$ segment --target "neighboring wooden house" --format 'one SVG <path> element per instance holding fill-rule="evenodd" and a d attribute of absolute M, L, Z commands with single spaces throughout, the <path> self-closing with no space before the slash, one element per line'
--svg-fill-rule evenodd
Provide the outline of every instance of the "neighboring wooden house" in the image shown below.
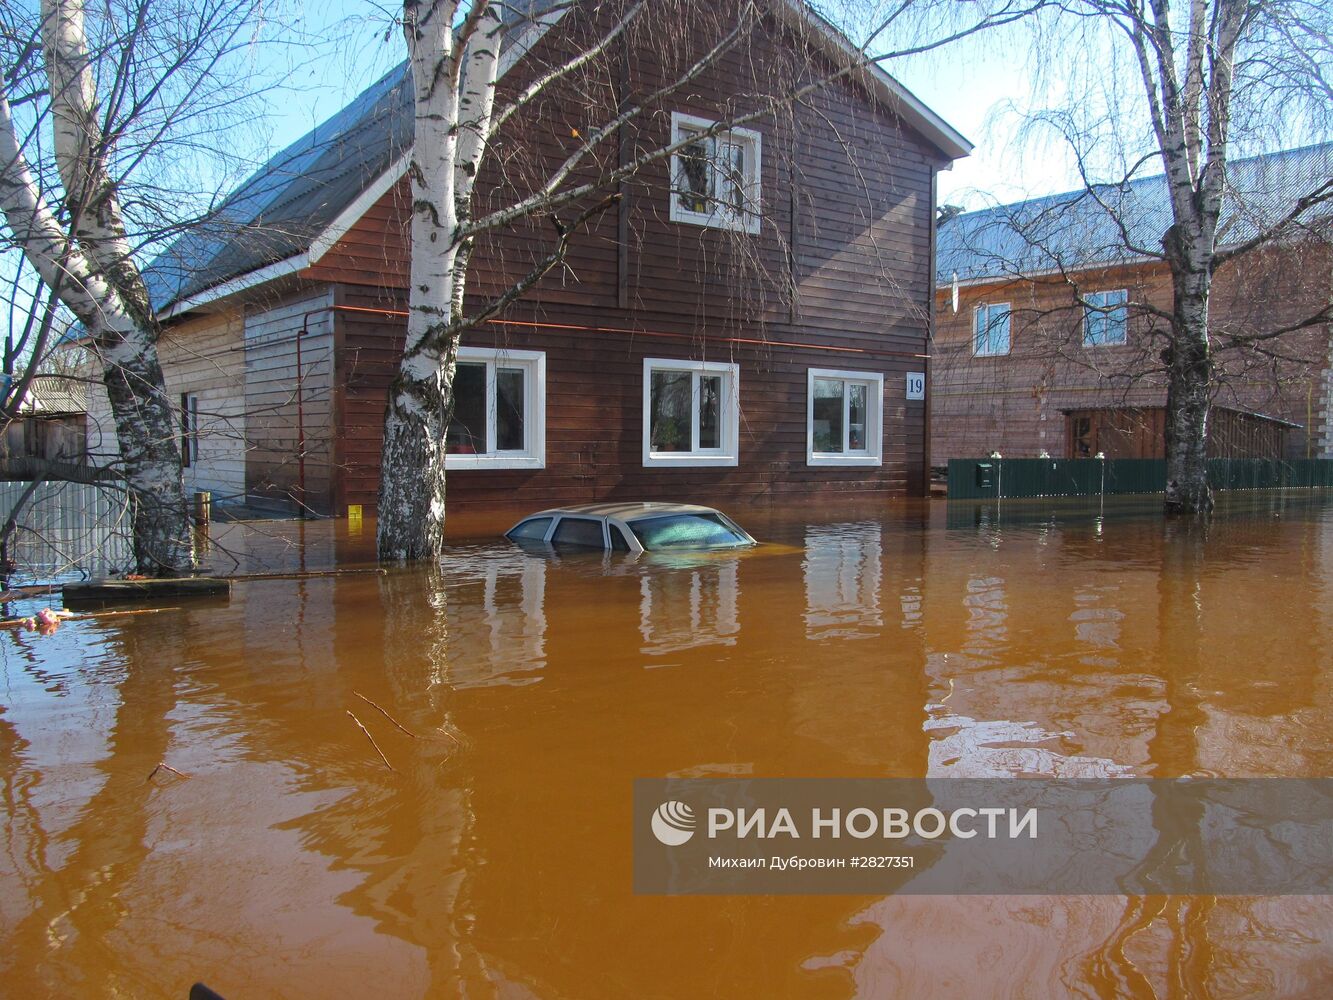
<path fill-rule="evenodd" d="M 456 410 L 447 445 L 451 505 L 542 504 L 609 498 L 701 499 L 730 504 L 836 492 L 917 495 L 926 489 L 924 402 L 907 398 L 908 375 L 924 372 L 933 279 L 934 174 L 971 149 L 966 141 L 878 67 L 848 72 L 785 115 L 765 118 L 644 170 L 574 246 L 564 269 L 551 275 L 500 318 L 464 336 L 455 377 Z M 168 388 L 180 400 L 192 485 L 223 499 L 273 500 L 341 514 L 349 504 L 375 505 L 386 395 L 405 327 L 409 201 L 404 171 L 411 134 L 410 92 L 400 67 L 268 165 L 233 195 L 213 229 L 182 240 L 153 265 L 154 297 L 170 320 L 162 350 Z M 606 144 L 606 158 L 654 147 L 748 107 L 787 82 L 775 66 L 810 75 L 845 70 L 857 60 L 853 46 L 799 0 L 770 4 L 759 42 L 696 77 L 662 108 Z M 492 156 L 483 175 L 483 203 L 499 204 L 563 157 L 570 137 L 598 117 L 554 95 L 513 126 L 503 178 Z M 573 10 L 512 32 L 502 65 L 501 99 L 592 32 L 587 19 L 604 5 L 574 4 Z M 481 243 L 474 257 L 470 304 L 500 290 L 544 249 L 546 220 Z M 648 92 L 662 84 L 661 55 L 646 44 L 616 60 L 613 100 Z"/>
<path fill-rule="evenodd" d="M 1156 249 L 1171 217 L 1161 176 L 1089 193 L 1074 192 L 942 219 L 938 236 L 937 320 L 931 359 L 930 462 L 938 468 L 952 458 L 983 457 L 997 450 L 1006 457 L 1079 457 L 1101 451 L 1109 457 L 1163 457 L 1166 386 L 1161 362 L 1166 318 L 1171 306 L 1170 275 L 1164 263 L 1125 249 L 1124 233 L 1137 248 Z M 1329 302 L 1333 301 L 1333 258 L 1328 215 L 1306 219 L 1305 234 L 1223 265 L 1216 276 L 1209 316 L 1217 378 L 1209 450 L 1218 457 L 1332 457 Z M 1333 145 L 1320 145 L 1233 162 L 1229 170 L 1230 196 L 1221 228 L 1223 245 L 1236 245 L 1289 212 L 1297 199 L 1333 175 Z"/>

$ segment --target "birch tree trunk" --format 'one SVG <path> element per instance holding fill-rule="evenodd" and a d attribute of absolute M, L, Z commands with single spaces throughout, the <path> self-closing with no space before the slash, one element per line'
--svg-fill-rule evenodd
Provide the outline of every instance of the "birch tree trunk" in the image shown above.
<path fill-rule="evenodd" d="M 1184 13 L 1184 32 L 1176 22 L 1168 0 L 1152 0 L 1146 7 L 1129 9 L 1127 31 L 1134 45 L 1164 172 L 1174 221 L 1162 237 L 1163 256 L 1172 273 L 1173 297 L 1169 344 L 1164 353 L 1168 382 L 1165 444 L 1167 471 L 1165 510 L 1171 514 L 1205 514 L 1213 509 L 1207 463 L 1209 408 L 1214 385 L 1210 346 L 1209 305 L 1212 277 L 1217 264 L 1217 238 L 1225 185 L 1236 52 L 1248 18 L 1247 0 L 1191 0 Z M 1176 41 L 1185 38 L 1183 57 Z"/>
<path fill-rule="evenodd" d="M 415 96 L 413 155 L 408 168 L 412 193 L 410 285 L 406 337 L 398 371 L 389 391 L 385 420 L 378 508 L 377 547 L 380 559 L 398 561 L 434 559 L 442 552 L 445 520 L 445 436 L 453 411 L 452 387 L 458 339 L 455 322 L 461 319 L 471 241 L 458 235 L 470 217 L 473 186 L 489 136 L 501 40 L 500 10 L 487 0 L 474 0 L 458 32 L 454 30 L 459 0 L 405 0 L 404 25 Z"/>
<path fill-rule="evenodd" d="M 1166 353 L 1168 384 L 1166 406 L 1165 449 L 1167 462 L 1165 508 L 1168 513 L 1182 514 L 1208 513 L 1214 504 L 1207 476 L 1208 424 L 1213 383 L 1209 335 L 1209 299 L 1211 288 L 1211 269 L 1189 265 L 1194 256 L 1186 246 L 1179 246 L 1178 227 L 1171 228 L 1165 241 L 1173 276 L 1173 313 L 1171 323 L 1171 343 Z"/>

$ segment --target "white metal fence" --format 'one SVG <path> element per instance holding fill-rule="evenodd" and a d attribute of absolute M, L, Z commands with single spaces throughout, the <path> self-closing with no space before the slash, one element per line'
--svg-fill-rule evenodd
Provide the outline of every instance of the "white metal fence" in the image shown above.
<path fill-rule="evenodd" d="M 113 569 L 124 570 L 132 565 L 131 520 L 127 492 L 111 486 L 42 481 L 20 511 L 16 530 L 9 542 L 7 556 L 13 568 L 8 574 L 11 581 L 52 581 L 104 574 Z M 0 482 L 0 525 L 7 523 L 13 510 L 31 482 Z"/>

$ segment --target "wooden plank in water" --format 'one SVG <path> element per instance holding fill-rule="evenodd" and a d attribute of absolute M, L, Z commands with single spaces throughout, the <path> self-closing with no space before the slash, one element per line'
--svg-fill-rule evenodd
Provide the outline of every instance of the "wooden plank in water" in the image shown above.
<path fill-rule="evenodd" d="M 67 608 L 114 605 L 135 602 L 150 602 L 168 598 L 199 597 L 230 599 L 231 582 L 226 579 L 207 577 L 182 577 L 178 578 L 158 578 L 142 580 L 105 579 L 66 584 L 62 590 L 63 603 Z"/>

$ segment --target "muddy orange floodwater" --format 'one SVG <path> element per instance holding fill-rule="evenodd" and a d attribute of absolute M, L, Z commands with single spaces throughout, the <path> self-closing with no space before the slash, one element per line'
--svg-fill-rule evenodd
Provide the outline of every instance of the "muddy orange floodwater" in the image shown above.
<path fill-rule="evenodd" d="M 0 775 L 6 824 L 0 862 L 0 994 L 10 997 L 183 997 L 197 979 L 226 997 L 795 997 L 1328 996 L 1333 976 L 1333 910 L 1327 897 L 654 897 L 631 892 L 631 780 L 663 776 L 1332 775 L 1333 497 L 1309 492 L 1233 495 L 1206 532 L 1161 520 L 1152 501 L 1093 507 L 910 505 L 819 512 L 732 510 L 766 546 L 745 554 L 666 558 L 528 553 L 492 536 L 503 525 L 460 522 L 442 569 L 240 583 L 228 605 L 190 605 L 153 614 L 67 621 L 50 634 L 0 629 Z M 365 563 L 374 525 L 349 538 L 346 522 L 214 526 L 213 565 L 263 568 Z M 7 616 L 29 614 L 46 601 L 11 603 Z"/>

